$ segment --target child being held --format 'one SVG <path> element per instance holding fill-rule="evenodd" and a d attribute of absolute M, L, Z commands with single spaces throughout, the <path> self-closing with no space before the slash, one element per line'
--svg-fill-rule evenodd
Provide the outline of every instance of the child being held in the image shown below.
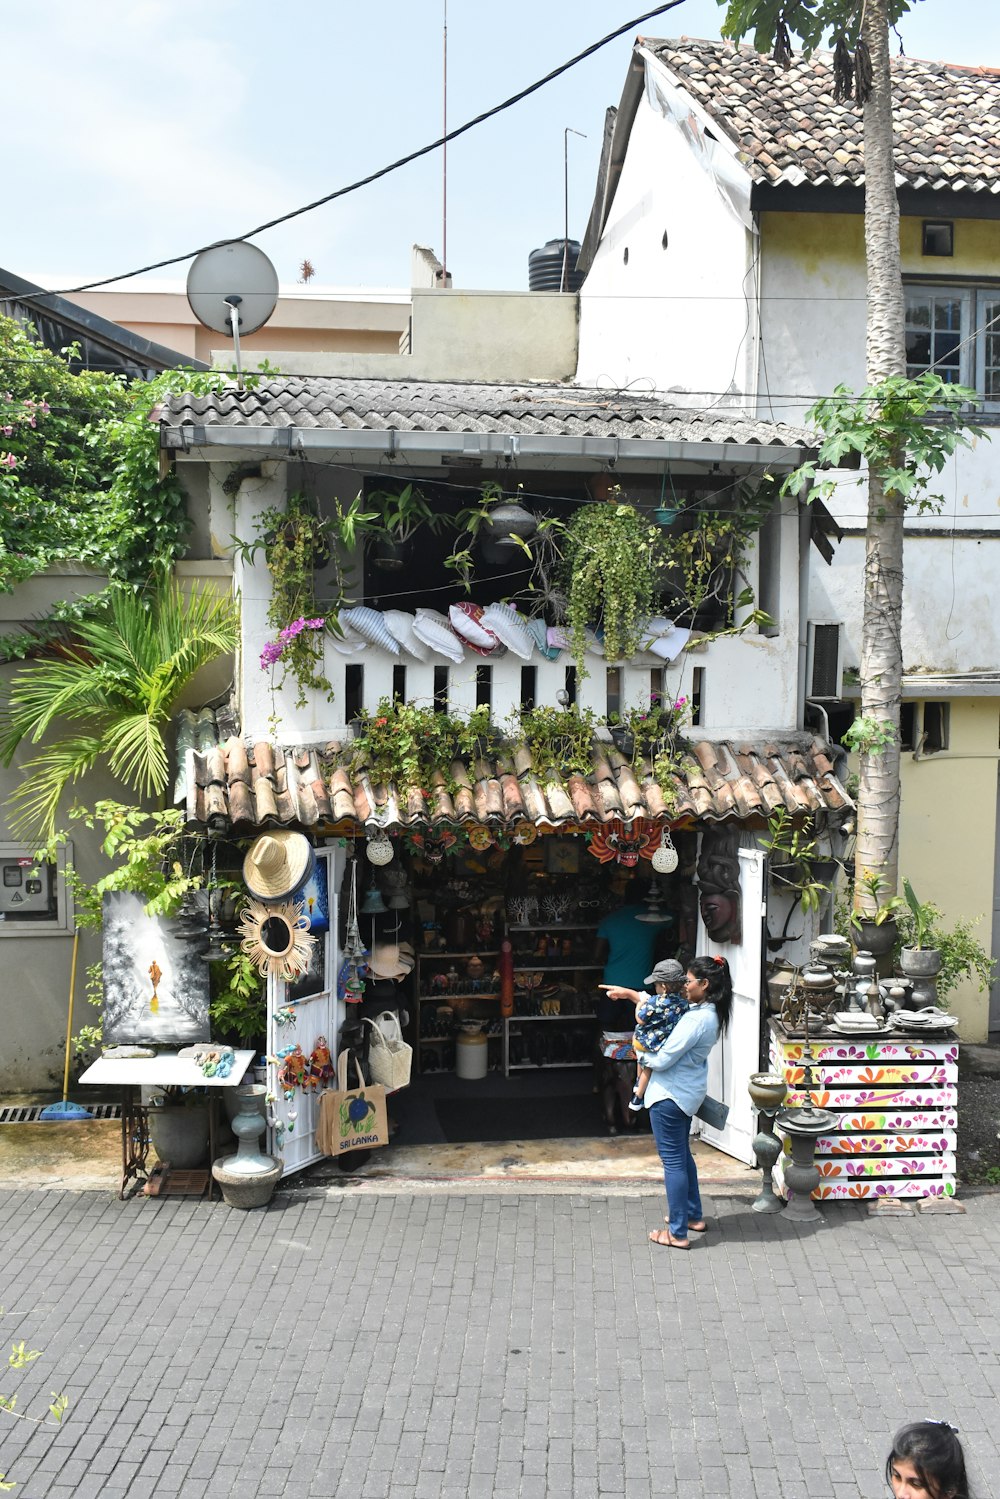
<path fill-rule="evenodd" d="M 675 958 L 656 962 L 652 972 L 644 981 L 647 987 L 653 987 L 654 993 L 640 992 L 636 994 L 636 1024 L 633 1037 L 633 1045 L 638 1066 L 636 1083 L 628 1106 L 631 1111 L 640 1112 L 644 1107 L 643 1099 L 651 1074 L 651 1069 L 643 1065 L 643 1053 L 655 1053 L 664 1043 L 688 1008 L 687 1003 L 681 992 L 685 975 L 683 966 Z"/>

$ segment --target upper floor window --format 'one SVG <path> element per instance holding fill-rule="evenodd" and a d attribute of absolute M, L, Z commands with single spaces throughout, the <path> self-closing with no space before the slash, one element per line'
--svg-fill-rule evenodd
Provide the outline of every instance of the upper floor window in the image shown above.
<path fill-rule="evenodd" d="M 946 383 L 959 383 L 975 388 L 986 402 L 1000 403 L 1000 287 L 911 285 L 905 288 L 905 336 L 908 377 L 913 378 L 932 368 Z"/>

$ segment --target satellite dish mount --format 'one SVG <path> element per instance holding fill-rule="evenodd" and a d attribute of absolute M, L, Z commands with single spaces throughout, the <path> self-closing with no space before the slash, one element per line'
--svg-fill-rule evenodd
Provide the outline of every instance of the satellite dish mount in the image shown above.
<path fill-rule="evenodd" d="M 233 338 L 238 389 L 244 389 L 240 343 L 240 335 L 253 333 L 266 324 L 274 311 L 278 294 L 278 278 L 273 264 L 263 252 L 244 241 L 223 242 L 204 251 L 195 258 L 188 273 L 186 292 L 188 301 L 195 316 L 204 326 Z"/>

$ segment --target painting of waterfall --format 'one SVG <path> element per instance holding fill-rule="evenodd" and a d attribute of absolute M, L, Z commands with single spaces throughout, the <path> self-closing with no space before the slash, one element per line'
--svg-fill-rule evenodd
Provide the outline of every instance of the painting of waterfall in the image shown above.
<path fill-rule="evenodd" d="M 141 897 L 128 892 L 108 892 L 103 899 L 103 1036 L 105 1045 L 126 1043 L 168 1046 L 178 1046 L 209 1040 L 209 966 L 201 957 L 203 945 L 178 938 L 173 923 L 164 918 L 146 915 Z"/>

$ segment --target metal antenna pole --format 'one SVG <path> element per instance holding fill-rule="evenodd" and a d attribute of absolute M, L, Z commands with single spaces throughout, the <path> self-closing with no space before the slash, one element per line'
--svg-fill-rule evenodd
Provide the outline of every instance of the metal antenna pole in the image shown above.
<path fill-rule="evenodd" d="M 567 289 L 568 273 L 569 216 L 568 211 L 568 135 L 572 133 L 582 138 L 587 138 L 585 134 L 571 127 L 565 127 L 564 132 L 564 244 L 560 290 L 564 293 Z"/>
<path fill-rule="evenodd" d="M 442 187 L 442 260 L 441 281 L 442 289 L 447 288 L 447 136 L 448 132 L 447 115 L 447 0 L 443 0 L 443 128 L 442 133 L 444 140 L 442 151 L 443 180 Z"/>

